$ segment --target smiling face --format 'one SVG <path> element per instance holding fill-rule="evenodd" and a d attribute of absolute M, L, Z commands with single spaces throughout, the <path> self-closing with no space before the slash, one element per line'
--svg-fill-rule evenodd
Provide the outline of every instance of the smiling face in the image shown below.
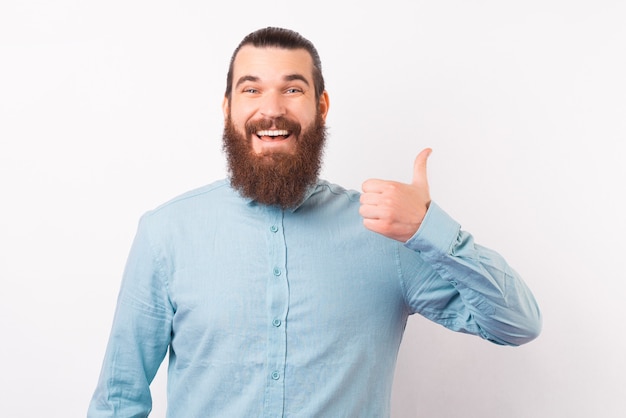
<path fill-rule="evenodd" d="M 321 164 L 321 158 L 325 137 L 325 119 L 328 109 L 328 94 L 324 91 L 317 100 L 313 78 L 313 66 L 310 54 L 304 49 L 287 49 L 272 47 L 258 48 L 247 44 L 239 50 L 234 61 L 232 76 L 232 93 L 224 99 L 223 108 L 225 120 L 224 147 L 227 155 L 232 185 L 244 195 L 264 204 L 280 206 L 284 208 L 295 206 L 301 200 L 309 186 L 316 180 Z"/>
<path fill-rule="evenodd" d="M 301 131 L 311 127 L 319 113 L 324 121 L 328 110 L 328 98 L 325 91 L 317 102 L 313 77 L 313 63 L 310 54 L 304 49 L 285 49 L 273 47 L 257 48 L 251 45 L 246 45 L 240 49 L 234 61 L 232 79 L 233 87 L 230 99 L 224 98 L 223 109 L 225 118 L 230 118 L 236 130 L 247 137 L 254 152 L 258 155 L 262 155 L 278 151 L 288 153 L 295 153 L 295 144 Z"/>

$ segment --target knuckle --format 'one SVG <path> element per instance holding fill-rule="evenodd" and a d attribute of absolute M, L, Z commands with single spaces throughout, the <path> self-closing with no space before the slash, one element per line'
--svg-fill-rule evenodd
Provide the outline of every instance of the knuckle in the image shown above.
<path fill-rule="evenodd" d="M 387 184 L 386 182 L 385 189 L 389 192 L 395 192 L 398 188 L 398 184 L 394 182 L 388 182 Z"/>

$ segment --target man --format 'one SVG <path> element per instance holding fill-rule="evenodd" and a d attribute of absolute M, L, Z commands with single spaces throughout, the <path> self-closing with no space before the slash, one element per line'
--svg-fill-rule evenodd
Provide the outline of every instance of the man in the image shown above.
<path fill-rule="evenodd" d="M 498 344 L 521 345 L 538 336 L 542 320 L 534 298 L 520 278 L 497 253 L 475 244 L 472 237 L 430 199 L 425 169 L 429 148 L 417 155 L 412 184 L 373 180 L 365 181 L 362 194 L 317 179 L 326 135 L 325 120 L 329 107 L 319 57 L 312 43 L 291 30 L 265 27 L 245 37 L 231 58 L 223 107 L 225 122 L 223 140 L 229 166 L 229 177 L 174 199 L 142 217 L 126 268 L 102 372 L 89 409 L 89 417 L 147 417 L 151 407 L 149 385 L 169 348 L 168 389 L 168 417 L 382 417 L 389 416 L 391 388 L 398 349 L 408 316 L 416 312 L 454 331 L 474 334 Z"/>

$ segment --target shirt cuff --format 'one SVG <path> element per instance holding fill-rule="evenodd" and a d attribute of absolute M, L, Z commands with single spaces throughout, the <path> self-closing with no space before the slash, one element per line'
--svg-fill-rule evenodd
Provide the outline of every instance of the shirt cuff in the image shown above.
<path fill-rule="evenodd" d="M 434 202 L 431 201 L 427 212 L 418 230 L 404 245 L 411 250 L 423 253 L 435 253 L 449 255 L 460 231 L 460 224 L 453 219 Z"/>

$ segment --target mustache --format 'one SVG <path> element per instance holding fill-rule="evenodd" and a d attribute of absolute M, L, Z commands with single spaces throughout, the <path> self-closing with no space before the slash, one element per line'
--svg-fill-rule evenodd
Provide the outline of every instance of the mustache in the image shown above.
<path fill-rule="evenodd" d="M 245 132 L 250 135 L 254 135 L 257 131 L 264 130 L 268 130 L 274 128 L 278 130 L 285 130 L 289 131 L 292 135 L 299 136 L 302 128 L 298 122 L 288 119 L 284 117 L 278 117 L 271 119 L 263 119 L 252 121 L 248 121 L 245 125 Z"/>

